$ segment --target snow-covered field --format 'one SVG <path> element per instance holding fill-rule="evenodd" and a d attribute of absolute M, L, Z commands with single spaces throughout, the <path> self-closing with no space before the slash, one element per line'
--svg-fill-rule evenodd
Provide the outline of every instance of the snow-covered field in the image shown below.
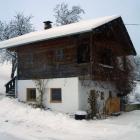
<path fill-rule="evenodd" d="M 140 138 L 140 111 L 135 111 L 127 113 L 125 113 L 118 117 L 113 117 L 103 120 L 99 120 L 87 121 L 85 120 L 81 121 L 77 121 L 65 114 L 48 111 L 42 111 L 39 109 L 34 109 L 27 105 L 19 102 L 16 100 L 3 97 L 3 99 L 1 96 L 0 103 L 0 140 L 139 140 Z"/>
<path fill-rule="evenodd" d="M 27 105 L 21 103 L 16 100 L 7 98 L 0 96 L 0 140 L 140 140 L 140 111 L 135 111 L 127 113 L 123 113 L 122 116 L 109 118 L 105 120 L 101 120 L 87 121 L 85 120 L 81 121 L 77 121 L 65 114 L 48 111 L 42 111 L 39 109 L 34 109 Z M 10 69 L 11 69 L 10 65 L 1 65 L 0 72 L 0 93 L 4 93 L 5 90 L 4 85 L 10 78 Z M 136 94 L 132 94 L 130 99 L 134 101 L 139 98 L 140 85 L 136 89 Z M 137 95 L 136 99 L 135 95 Z"/>
<path fill-rule="evenodd" d="M 4 86 L 10 79 L 11 65 L 9 64 L 0 64 L 0 93 L 4 93 L 5 91 L 5 87 Z"/>

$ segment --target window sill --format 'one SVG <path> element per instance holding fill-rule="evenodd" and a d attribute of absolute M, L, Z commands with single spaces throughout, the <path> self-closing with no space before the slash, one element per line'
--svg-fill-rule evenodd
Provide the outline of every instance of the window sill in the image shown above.
<path fill-rule="evenodd" d="M 77 63 L 75 64 L 82 65 L 86 65 L 90 63 L 91 62 L 84 62 L 82 63 Z"/>
<path fill-rule="evenodd" d="M 110 65 L 103 64 L 99 63 L 100 66 L 107 68 L 113 69 L 114 67 Z"/>
<path fill-rule="evenodd" d="M 50 101 L 50 103 L 62 103 L 62 101 Z"/>

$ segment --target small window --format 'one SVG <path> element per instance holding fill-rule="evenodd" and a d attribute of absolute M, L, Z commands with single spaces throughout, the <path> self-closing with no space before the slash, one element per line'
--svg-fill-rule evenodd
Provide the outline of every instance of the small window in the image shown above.
<path fill-rule="evenodd" d="M 83 44 L 82 43 L 79 47 L 78 45 L 77 54 L 77 62 L 78 64 L 82 63 L 86 63 L 90 61 L 90 57 L 89 44 L 85 44 L 87 43 Z"/>
<path fill-rule="evenodd" d="M 36 89 L 34 88 L 28 88 L 27 91 L 27 101 L 36 101 Z"/>
<path fill-rule="evenodd" d="M 102 50 L 101 50 L 99 58 L 99 63 L 106 65 L 112 65 L 112 50 L 107 48 L 106 48 Z"/>
<path fill-rule="evenodd" d="M 62 61 L 64 58 L 64 49 L 58 49 L 57 51 L 56 49 L 55 55 L 56 61 Z"/>
<path fill-rule="evenodd" d="M 101 92 L 101 100 L 104 100 L 104 92 Z"/>
<path fill-rule="evenodd" d="M 51 91 L 50 97 L 51 95 L 50 99 L 52 99 L 49 101 L 54 102 L 61 102 L 62 101 L 61 88 L 52 88 Z"/>
<path fill-rule="evenodd" d="M 112 93 L 113 92 L 109 91 L 109 98 L 112 98 Z"/>

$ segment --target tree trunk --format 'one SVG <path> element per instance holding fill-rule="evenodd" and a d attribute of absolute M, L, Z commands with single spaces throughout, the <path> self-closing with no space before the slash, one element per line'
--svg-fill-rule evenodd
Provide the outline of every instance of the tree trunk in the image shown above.
<path fill-rule="evenodd" d="M 11 79 L 15 78 L 14 77 L 17 66 L 17 59 L 16 58 L 12 58 L 12 66 L 11 75 Z"/>

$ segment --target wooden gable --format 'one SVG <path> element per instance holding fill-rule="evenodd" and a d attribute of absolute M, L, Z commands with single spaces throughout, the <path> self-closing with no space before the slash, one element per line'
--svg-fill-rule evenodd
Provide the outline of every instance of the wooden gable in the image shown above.
<path fill-rule="evenodd" d="M 97 75 L 103 76 L 97 73 L 99 67 L 94 66 L 99 63 L 107 65 L 111 65 L 111 67 L 103 68 L 101 65 L 100 68 L 105 69 L 113 73 L 111 68 L 115 65 L 114 60 L 115 62 L 116 57 L 123 56 L 132 55 L 136 55 L 136 53 L 132 43 L 125 27 L 121 18 L 117 18 L 117 19 L 103 25 L 85 33 L 81 33 L 79 34 L 66 36 L 39 42 L 32 43 L 18 47 L 12 48 L 11 47 L 10 51 L 16 51 L 18 55 L 18 79 L 28 79 L 41 78 L 45 79 L 50 78 L 58 78 L 78 76 L 80 77 L 82 76 L 91 77 L 88 75 L 93 75 L 93 77 L 98 77 Z M 105 59 L 108 58 L 108 60 Z"/>

